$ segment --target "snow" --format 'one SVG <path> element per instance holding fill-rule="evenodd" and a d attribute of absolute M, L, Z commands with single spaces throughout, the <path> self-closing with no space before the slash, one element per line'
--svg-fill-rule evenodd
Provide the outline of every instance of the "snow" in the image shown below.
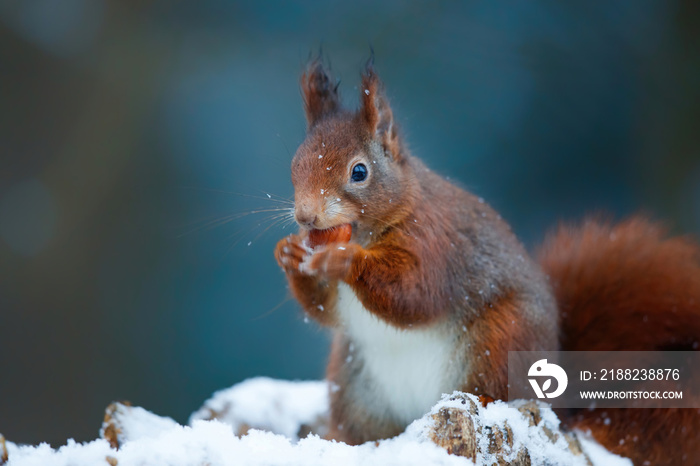
<path fill-rule="evenodd" d="M 106 458 L 111 456 L 119 466 L 156 465 L 186 466 L 195 465 L 300 465 L 308 466 L 323 465 L 421 465 L 466 466 L 472 464 L 469 460 L 449 454 L 429 441 L 420 428 L 413 428 L 393 439 L 356 446 L 324 440 L 313 434 L 295 443 L 285 436 L 253 429 L 244 437 L 236 437 L 230 425 L 215 420 L 209 421 L 194 420 L 191 426 L 174 426 L 153 436 L 128 441 L 118 450 L 113 450 L 105 440 L 96 440 L 82 445 L 70 440 L 67 445 L 55 450 L 44 444 L 37 447 L 26 446 L 11 448 L 9 466 L 58 466 L 107 465 Z"/>
<path fill-rule="evenodd" d="M 119 427 L 118 439 L 120 444 L 133 440 L 148 438 L 153 438 L 179 425 L 172 418 L 158 416 L 140 407 L 133 407 L 117 403 L 116 408 L 111 414 Z M 104 426 L 100 433 L 103 437 Z"/>
<path fill-rule="evenodd" d="M 257 377 L 245 381 L 230 388 L 216 392 L 211 399 L 207 400 L 201 409 L 190 416 L 190 425 L 196 420 L 211 418 L 211 412 L 220 413 L 217 419 L 234 427 L 235 432 L 245 425 L 281 434 L 293 440 L 297 440 L 297 434 L 302 425 L 310 425 L 327 416 L 329 403 L 327 382 L 318 381 L 296 382 L 276 380 L 264 377 Z"/>
<path fill-rule="evenodd" d="M 634 466 L 631 460 L 612 454 L 599 444 L 591 437 L 579 431 L 577 431 L 579 442 L 583 451 L 590 459 L 594 465 L 617 466 Z"/>
<path fill-rule="evenodd" d="M 113 456 L 113 451 L 110 447 L 107 441 L 101 439 L 80 445 L 71 439 L 69 439 L 66 445 L 61 447 L 57 450 L 52 449 L 48 444 L 43 443 L 38 446 L 17 446 L 12 444 L 8 444 L 9 456 L 8 466 L 60 466 L 108 464 L 106 461 L 106 456 Z"/>
<path fill-rule="evenodd" d="M 55 449 L 46 444 L 35 446 L 20 446 L 7 442 L 9 457 L 8 466 L 71 466 L 116 464 L 120 466 L 163 465 L 181 466 L 198 465 L 225 466 L 232 465 L 340 465 L 433 465 L 466 466 L 475 464 L 469 459 L 449 454 L 430 440 L 429 433 L 435 422 L 431 416 L 444 408 L 466 409 L 459 396 L 478 401 L 474 396 L 457 393 L 446 395 L 426 415 L 410 424 L 405 432 L 395 438 L 353 446 L 326 440 L 313 434 L 299 440 L 298 434 L 302 425 L 311 425 L 328 415 L 328 386 L 327 382 L 289 382 L 260 377 L 245 381 L 231 388 L 218 392 L 190 417 L 190 426 L 182 426 L 169 418 L 158 416 L 142 408 L 118 404 L 111 410 L 112 422 L 118 427 L 120 448 L 115 450 L 104 438 L 81 444 L 69 439 L 65 446 Z M 476 426 L 502 426 L 506 421 L 514 433 L 513 457 L 521 447 L 527 447 L 532 457 L 532 464 L 586 464 L 583 457 L 574 457 L 565 449 L 563 437 L 554 443 L 548 440 L 542 430 L 529 425 L 527 420 L 517 409 L 521 402 L 504 403 L 498 401 L 490 404 L 473 417 Z M 579 434 L 582 446 L 597 465 L 628 465 L 632 463 L 609 453 L 590 439 Z M 555 430 L 560 421 L 546 404 L 538 403 L 543 424 Z M 479 453 L 476 464 L 493 464 L 495 456 Z M 242 427 L 255 427 L 239 438 L 235 433 Z M 488 436 L 482 436 L 480 443 L 488 443 Z M 482 445 L 481 452 L 488 452 L 488 445 Z"/>

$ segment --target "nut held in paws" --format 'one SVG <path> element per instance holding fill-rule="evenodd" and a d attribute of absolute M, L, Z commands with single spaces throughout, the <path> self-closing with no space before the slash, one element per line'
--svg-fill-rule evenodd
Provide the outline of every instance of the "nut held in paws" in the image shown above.
<path fill-rule="evenodd" d="M 324 245 L 330 243 L 342 243 L 350 241 L 352 233 L 352 228 L 351 224 L 343 224 L 338 226 L 323 230 L 314 229 L 310 231 L 308 239 L 309 245 L 313 248 L 319 245 Z"/>

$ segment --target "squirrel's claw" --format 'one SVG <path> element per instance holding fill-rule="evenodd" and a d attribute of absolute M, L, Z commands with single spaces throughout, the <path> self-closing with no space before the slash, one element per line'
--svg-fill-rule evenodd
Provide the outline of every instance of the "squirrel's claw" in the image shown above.
<path fill-rule="evenodd" d="M 299 272 L 300 263 L 309 255 L 309 250 L 304 246 L 302 238 L 297 235 L 289 235 L 278 242 L 275 251 L 275 257 L 280 267 L 288 273 L 293 272 Z"/>
<path fill-rule="evenodd" d="M 360 246 L 356 244 L 348 243 L 334 243 L 315 248 L 312 254 L 305 257 L 299 265 L 299 270 L 305 274 L 318 276 L 330 280 L 346 280 L 349 274 L 354 259 Z"/>

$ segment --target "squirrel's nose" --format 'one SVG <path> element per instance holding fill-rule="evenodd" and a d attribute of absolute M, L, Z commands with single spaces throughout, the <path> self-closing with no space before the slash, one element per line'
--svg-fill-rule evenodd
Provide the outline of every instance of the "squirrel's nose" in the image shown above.
<path fill-rule="evenodd" d="M 303 226 L 310 228 L 315 224 L 318 219 L 318 217 L 307 205 L 303 204 L 300 208 L 295 209 L 295 216 L 297 223 Z"/>

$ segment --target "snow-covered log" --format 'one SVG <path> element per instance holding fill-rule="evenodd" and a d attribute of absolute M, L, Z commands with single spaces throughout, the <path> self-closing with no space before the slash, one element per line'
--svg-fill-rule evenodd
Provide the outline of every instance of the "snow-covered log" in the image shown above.
<path fill-rule="evenodd" d="M 326 382 L 290 382 L 256 378 L 218 392 L 190 417 L 190 425 L 182 426 L 173 420 L 124 403 L 114 403 L 108 407 L 99 439 L 81 444 L 69 440 L 66 446 L 55 449 L 46 444 L 35 446 L 19 446 L 7 441 L 8 466 L 79 466 L 83 465 L 128 466 L 151 464 L 180 466 L 205 465 L 215 466 L 242 465 L 448 465 L 452 466 L 485 465 L 631 465 L 629 461 L 611 454 L 579 433 L 563 431 L 555 414 L 546 404 L 524 401 L 494 402 L 482 407 L 478 399 L 472 395 L 456 392 L 437 403 L 430 412 L 410 425 L 405 432 L 394 438 L 353 446 L 323 439 L 323 433 L 327 432 L 328 395 Z M 0 459 L 5 448 L 0 435 Z"/>

